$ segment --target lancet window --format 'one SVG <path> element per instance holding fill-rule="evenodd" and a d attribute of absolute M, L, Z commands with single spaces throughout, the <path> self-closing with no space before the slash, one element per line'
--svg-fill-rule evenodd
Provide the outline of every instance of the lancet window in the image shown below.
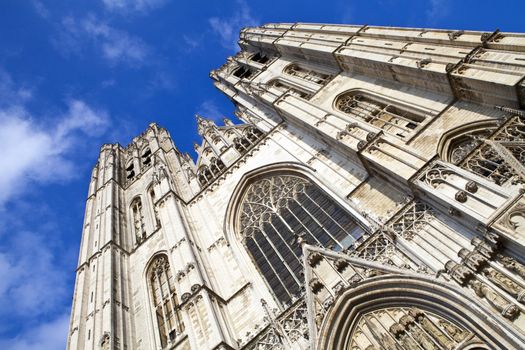
<path fill-rule="evenodd" d="M 183 332 L 184 327 L 180 313 L 178 298 L 176 293 L 174 281 L 167 255 L 159 255 L 152 261 L 148 271 L 148 281 L 156 319 L 161 345 L 164 348 L 175 341 L 179 335 Z"/>
<path fill-rule="evenodd" d="M 130 161 L 126 167 L 126 179 L 128 180 L 132 180 L 135 176 L 135 172 L 134 165 L 133 161 Z"/>
<path fill-rule="evenodd" d="M 306 178 L 293 174 L 284 173 L 263 177 L 248 186 L 241 202 L 238 229 L 244 243 L 254 262 L 281 303 L 286 304 L 292 301 L 300 292 L 303 281 L 301 274 L 303 269 L 301 260 L 302 250 L 296 239 L 299 234 L 309 243 L 326 247 L 336 250 L 342 250 L 347 248 L 364 233 L 363 229 L 355 223 L 351 215 L 316 185 Z"/>
<path fill-rule="evenodd" d="M 142 158 L 142 162 L 143 166 L 148 167 L 150 164 L 151 166 L 151 158 L 152 154 L 150 148 L 148 147 L 143 150 L 141 158 Z"/>
<path fill-rule="evenodd" d="M 157 228 L 161 226 L 159 215 L 157 209 L 155 205 L 156 201 L 155 191 L 154 191 L 153 187 L 150 187 L 148 193 L 149 191 L 150 199 L 154 215 L 155 220 L 155 224 Z"/>
<path fill-rule="evenodd" d="M 142 203 L 140 197 L 136 197 L 132 202 L 131 207 L 133 224 L 133 228 L 135 236 L 136 242 L 138 244 L 143 241 L 146 237 L 145 227 L 144 223 L 143 208 Z"/>
<path fill-rule="evenodd" d="M 312 82 L 320 85 L 324 85 L 331 79 L 331 75 L 324 73 L 311 69 L 306 68 L 297 64 L 291 64 L 284 68 L 284 73 L 298 78 L 303 80 Z"/>
<path fill-rule="evenodd" d="M 433 349 L 437 350 L 456 349 L 467 341 L 476 349 L 488 349 L 479 338 L 464 328 L 438 315 L 413 307 L 392 307 L 369 312 L 361 316 L 356 323 L 350 336 L 348 349 L 357 350 L 367 350 L 371 349 L 378 350 L 403 349 Z"/>
<path fill-rule="evenodd" d="M 208 166 L 203 165 L 203 166 L 200 167 L 197 173 L 197 177 L 200 184 L 203 186 L 205 185 L 212 180 L 213 180 L 214 177 Z"/>
<path fill-rule="evenodd" d="M 204 186 L 222 173 L 226 167 L 222 160 L 218 159 L 214 157 L 211 160 L 209 165 L 204 165 L 199 168 L 197 177 L 200 184 Z"/>
<path fill-rule="evenodd" d="M 417 128 L 421 122 L 425 119 L 424 115 L 411 111 L 404 107 L 392 104 L 386 100 L 377 97 L 369 93 L 357 90 L 353 90 L 340 95 L 335 102 L 335 108 L 351 116 L 359 118 L 381 129 L 402 139 L 407 138 L 413 130 Z"/>
<path fill-rule="evenodd" d="M 249 126 L 243 130 L 243 137 L 237 137 L 233 140 L 234 148 L 241 154 L 245 152 L 249 149 L 260 139 L 264 136 L 263 132 L 257 128 L 253 126 Z"/>
<path fill-rule="evenodd" d="M 298 88 L 282 80 L 278 79 L 274 79 L 269 82 L 268 85 L 277 89 L 281 91 L 282 94 L 287 93 L 308 100 L 312 97 L 312 94 Z"/>
<path fill-rule="evenodd" d="M 465 133 L 452 140 L 444 156 L 450 162 L 490 180 L 499 185 L 506 185 L 516 182 L 525 182 L 525 117 L 515 116 L 508 119 L 504 124 L 500 126 L 485 127 Z"/>

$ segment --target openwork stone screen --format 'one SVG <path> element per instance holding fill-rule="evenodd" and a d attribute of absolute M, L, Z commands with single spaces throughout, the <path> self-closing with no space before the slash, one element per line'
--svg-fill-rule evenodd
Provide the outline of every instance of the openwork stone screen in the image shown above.
<path fill-rule="evenodd" d="M 339 110 L 349 115 L 360 118 L 370 124 L 380 128 L 387 132 L 403 139 L 407 137 L 424 119 L 424 116 L 410 111 L 401 107 L 390 104 L 385 101 L 367 93 L 359 91 L 349 91 L 338 97 L 335 103 L 335 107 Z"/>
<path fill-rule="evenodd" d="M 151 293 L 155 311 L 161 344 L 163 348 L 176 339 L 177 335 L 183 331 L 183 325 L 178 307 L 177 298 L 173 276 L 170 267 L 167 256 L 161 254 L 152 262 L 148 272 Z"/>
<path fill-rule="evenodd" d="M 291 64 L 284 69 L 284 73 L 293 76 L 297 77 L 304 80 L 313 82 L 320 85 L 325 85 L 331 77 L 330 75 L 313 70 L 302 67 L 296 64 Z"/>
<path fill-rule="evenodd" d="M 503 185 L 512 182 L 525 182 L 525 117 L 515 116 L 506 121 L 501 127 L 490 127 L 463 134 L 453 141 L 448 151 L 447 160 L 494 182 L 499 185 Z"/>
<path fill-rule="evenodd" d="M 302 272 L 301 248 L 296 239 L 300 233 L 309 244 L 319 245 L 337 250 L 345 249 L 364 233 L 363 229 L 357 225 L 346 211 L 316 185 L 305 178 L 290 174 L 280 174 L 265 177 L 251 184 L 247 189 L 242 201 L 239 228 L 247 249 L 278 299 L 284 304 L 289 303 L 294 296 L 298 296 L 303 282 Z"/>

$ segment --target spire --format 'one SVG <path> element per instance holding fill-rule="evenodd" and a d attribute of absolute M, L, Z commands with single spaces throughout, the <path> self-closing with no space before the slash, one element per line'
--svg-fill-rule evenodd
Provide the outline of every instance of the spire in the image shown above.
<path fill-rule="evenodd" d="M 215 126 L 215 123 L 211 120 L 205 118 L 198 114 L 196 114 L 195 117 L 197 121 L 199 135 L 203 136 L 205 133 L 208 127 L 212 127 Z"/>
<path fill-rule="evenodd" d="M 223 118 L 223 122 L 225 126 L 232 126 L 234 125 L 232 121 L 228 118 Z"/>

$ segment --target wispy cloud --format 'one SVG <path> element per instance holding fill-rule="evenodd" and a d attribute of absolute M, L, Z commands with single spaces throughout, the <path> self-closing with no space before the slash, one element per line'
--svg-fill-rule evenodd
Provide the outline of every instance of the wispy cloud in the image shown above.
<path fill-rule="evenodd" d="M 45 19 L 49 18 L 50 14 L 49 10 L 47 8 L 41 1 L 35 0 L 33 2 L 33 6 L 37 14 L 41 17 Z"/>
<path fill-rule="evenodd" d="M 251 11 L 245 0 L 237 0 L 237 11 L 230 17 L 225 18 L 213 17 L 209 19 L 209 23 L 214 33 L 219 36 L 222 46 L 229 50 L 236 51 L 238 50 L 237 43 L 240 30 L 244 27 L 255 26 L 259 25 L 259 21 L 251 15 Z"/>
<path fill-rule="evenodd" d="M 200 104 L 200 105 L 197 109 L 196 113 L 206 118 L 214 121 L 217 122 L 221 121 L 224 117 L 224 115 L 220 110 L 213 100 L 207 100 Z"/>
<path fill-rule="evenodd" d="M 167 0 L 102 0 L 106 8 L 111 11 L 115 12 L 119 12 L 123 14 L 136 13 L 146 13 L 158 8 L 159 8 L 169 1 Z"/>
<path fill-rule="evenodd" d="M 59 119 L 55 121 L 55 128 L 45 128 L 38 123 L 23 106 L 13 106 L 0 110 L 0 145 L 3 155 L 0 159 L 0 168 L 3 169 L 0 179 L 0 206 L 16 194 L 21 194 L 21 189 L 26 188 L 33 183 L 59 182 L 72 177 L 74 173 L 72 162 L 68 154 L 83 137 L 93 137 L 106 130 L 110 118 L 106 112 L 94 109 L 81 100 L 70 100 L 68 104 L 68 111 Z"/>
<path fill-rule="evenodd" d="M 185 46 L 185 51 L 188 52 L 193 50 L 200 46 L 200 45 L 202 38 L 199 38 L 187 35 L 183 35 L 183 40 L 186 45 Z"/>
<path fill-rule="evenodd" d="M 430 0 L 429 3 L 429 7 L 426 11 L 426 17 L 430 24 L 434 24 L 440 19 L 448 15 L 449 11 L 449 5 L 448 0 Z"/>
<path fill-rule="evenodd" d="M 99 53 L 103 59 L 113 65 L 123 63 L 133 67 L 143 66 L 150 57 L 150 47 L 139 38 L 131 35 L 124 31 L 112 27 L 106 23 L 97 19 L 95 16 L 91 15 L 79 20 L 71 16 L 63 19 L 61 23 L 60 33 L 52 42 L 59 51 L 66 55 L 76 54 L 78 55 L 82 54 L 84 48 L 88 45 L 92 45 Z"/>
<path fill-rule="evenodd" d="M 45 186 L 51 183 L 62 184 L 77 175 L 79 164 L 79 150 L 84 144 L 98 142 L 109 126 L 110 118 L 107 112 L 78 99 L 69 99 L 62 111 L 54 112 L 52 118 L 46 113 L 35 113 L 29 106 L 38 93 L 27 89 L 14 81 L 9 73 L 0 68 L 0 147 L 2 154 L 0 163 L 0 270 L 0 348 L 20 350 L 33 349 L 55 349 L 64 348 L 67 335 L 71 272 L 75 254 L 63 244 L 63 235 L 68 230 L 63 221 L 66 216 L 59 215 L 47 207 L 47 197 L 36 197 L 36 201 L 23 201 L 22 196 L 45 190 Z"/>
<path fill-rule="evenodd" d="M 0 147 L 3 155 L 0 159 L 0 169 L 4 169 L 0 178 L 0 207 L 16 194 L 22 194 L 24 189 L 34 183 L 59 182 L 74 175 L 70 153 L 78 143 L 84 140 L 96 137 L 105 131 L 110 121 L 108 113 L 102 110 L 91 107 L 84 101 L 72 99 L 67 102 L 68 109 L 57 118 L 53 118 L 44 124 L 37 122 L 37 118 L 26 109 L 26 103 L 31 99 L 31 93 L 24 89 L 16 87 L 9 74 L 4 71 L 0 70 L 0 76 L 6 79 L 0 86 L 0 101 L 10 101 L 10 104 L 0 105 Z"/>

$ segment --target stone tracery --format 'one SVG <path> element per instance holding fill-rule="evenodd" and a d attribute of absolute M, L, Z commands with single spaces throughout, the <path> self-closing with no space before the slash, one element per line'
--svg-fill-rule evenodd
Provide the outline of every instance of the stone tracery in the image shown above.
<path fill-rule="evenodd" d="M 175 283 L 168 260 L 167 255 L 159 255 L 152 261 L 148 270 L 148 281 L 154 307 L 154 312 L 156 320 L 161 343 L 163 348 L 176 339 L 179 334 L 183 331 L 184 327 L 181 317 L 178 305 L 178 297 L 175 288 Z"/>
<path fill-rule="evenodd" d="M 455 349 L 459 345 L 467 342 L 480 343 L 479 339 L 474 334 L 452 322 L 437 315 L 414 307 L 390 307 L 369 312 L 360 316 L 356 323 L 348 344 L 348 350 L 396 350 L 401 349 L 428 350 Z"/>
<path fill-rule="evenodd" d="M 280 301 L 284 303 L 289 302 L 299 293 L 302 280 L 300 273 L 302 266 L 300 258 L 302 251 L 296 240 L 296 235 L 304 233 L 306 242 L 339 250 L 347 248 L 353 241 L 360 237 L 363 232 L 348 213 L 310 181 L 305 178 L 290 174 L 281 174 L 261 178 L 248 187 L 241 203 L 241 212 L 239 220 L 239 231 L 248 250 Z"/>
<path fill-rule="evenodd" d="M 502 126 L 498 127 L 494 125 L 483 129 L 465 133 L 452 141 L 445 155 L 449 161 L 459 166 L 498 184 L 499 185 L 506 185 L 513 182 L 525 182 L 525 118 L 520 116 L 513 116 L 504 122 Z"/>

